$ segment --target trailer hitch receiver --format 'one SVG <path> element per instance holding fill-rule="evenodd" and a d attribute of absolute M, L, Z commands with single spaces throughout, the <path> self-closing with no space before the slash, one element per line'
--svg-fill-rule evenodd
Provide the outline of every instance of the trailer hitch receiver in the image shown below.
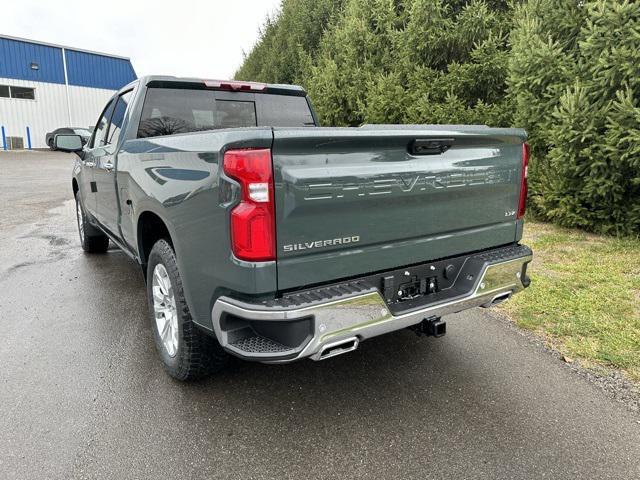
<path fill-rule="evenodd" d="M 424 336 L 443 337 L 446 333 L 446 322 L 441 319 L 441 317 L 434 316 L 423 319 L 420 323 L 408 328 L 412 329 L 418 336 L 426 335 Z"/>

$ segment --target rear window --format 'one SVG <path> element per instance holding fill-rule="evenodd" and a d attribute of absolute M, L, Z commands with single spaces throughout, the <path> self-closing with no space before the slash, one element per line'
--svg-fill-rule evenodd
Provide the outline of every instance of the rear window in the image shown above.
<path fill-rule="evenodd" d="M 138 138 L 150 137 L 228 128 L 265 126 L 298 127 L 315 125 L 305 97 L 267 94 L 221 92 L 209 90 L 198 90 L 163 88 L 148 88 L 138 130 Z"/>

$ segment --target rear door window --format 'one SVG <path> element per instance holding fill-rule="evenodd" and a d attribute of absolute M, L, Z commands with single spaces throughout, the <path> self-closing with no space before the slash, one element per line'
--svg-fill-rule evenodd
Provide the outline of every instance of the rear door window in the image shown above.
<path fill-rule="evenodd" d="M 114 100 L 111 100 L 106 107 L 97 123 L 91 143 L 91 148 L 100 147 L 104 145 L 106 141 L 107 128 L 109 124 L 109 120 L 113 111 Z"/>
<path fill-rule="evenodd" d="M 107 144 L 117 144 L 121 131 L 125 117 L 125 114 L 132 97 L 133 91 L 128 91 L 119 96 L 112 115 L 108 135 L 108 139 Z"/>

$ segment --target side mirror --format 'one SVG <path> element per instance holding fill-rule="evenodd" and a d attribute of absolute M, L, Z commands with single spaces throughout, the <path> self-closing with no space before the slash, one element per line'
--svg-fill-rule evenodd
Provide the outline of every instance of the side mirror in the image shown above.
<path fill-rule="evenodd" d="M 82 139 L 80 135 L 64 134 L 57 134 L 54 139 L 54 144 L 56 149 L 61 151 L 72 152 L 80 152 L 83 148 L 83 144 Z"/>

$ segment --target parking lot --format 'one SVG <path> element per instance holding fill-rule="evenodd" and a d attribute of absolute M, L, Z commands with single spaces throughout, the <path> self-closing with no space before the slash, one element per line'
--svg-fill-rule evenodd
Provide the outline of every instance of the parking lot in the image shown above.
<path fill-rule="evenodd" d="M 178 383 L 165 374 L 156 355 L 147 311 L 144 283 L 139 267 L 116 248 L 97 256 L 84 255 L 78 243 L 70 184 L 73 155 L 47 152 L 0 153 L 0 429 L 0 477 L 9 479 L 128 478 L 421 478 L 640 478 L 640 416 L 552 356 L 537 342 L 494 315 L 480 309 L 448 317 L 448 334 L 441 339 L 419 338 L 408 330 L 364 342 L 356 352 L 325 361 L 273 366 L 235 361 L 224 373 L 195 384 Z"/>

